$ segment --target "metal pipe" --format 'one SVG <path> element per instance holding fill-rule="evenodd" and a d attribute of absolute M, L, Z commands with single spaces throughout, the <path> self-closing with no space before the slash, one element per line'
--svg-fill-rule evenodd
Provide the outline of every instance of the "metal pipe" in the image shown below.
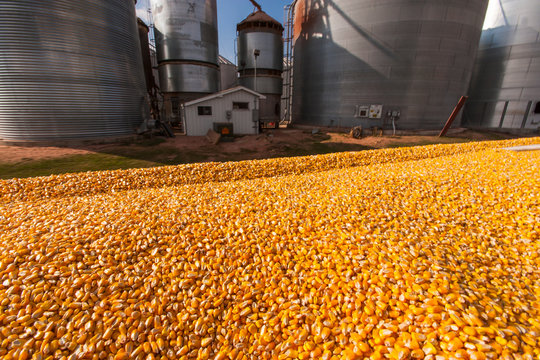
<path fill-rule="evenodd" d="M 442 130 L 439 135 L 439 137 L 441 137 L 445 136 L 458 114 L 461 110 L 465 104 L 468 98 L 468 96 L 462 96 L 458 103 L 447 122 Z"/>
<path fill-rule="evenodd" d="M 257 58 L 255 55 L 255 61 L 254 78 L 254 91 L 257 92 Z"/>
<path fill-rule="evenodd" d="M 253 54 L 255 62 L 254 61 L 255 66 L 254 71 L 254 91 L 257 92 L 257 59 L 260 54 L 260 50 L 258 49 L 254 49 Z"/>
<path fill-rule="evenodd" d="M 251 3 L 256 7 L 258 11 L 262 11 L 262 9 L 260 5 L 255 1 L 254 0 L 250 0 Z"/>

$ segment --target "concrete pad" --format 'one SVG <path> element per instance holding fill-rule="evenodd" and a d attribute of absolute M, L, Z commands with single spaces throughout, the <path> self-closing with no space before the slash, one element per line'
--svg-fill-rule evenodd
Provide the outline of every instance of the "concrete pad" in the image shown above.
<path fill-rule="evenodd" d="M 517 152 L 526 151 L 536 151 L 540 150 L 540 144 L 532 144 L 534 145 L 519 146 L 507 148 L 503 148 L 506 150 L 513 151 L 519 151 Z"/>

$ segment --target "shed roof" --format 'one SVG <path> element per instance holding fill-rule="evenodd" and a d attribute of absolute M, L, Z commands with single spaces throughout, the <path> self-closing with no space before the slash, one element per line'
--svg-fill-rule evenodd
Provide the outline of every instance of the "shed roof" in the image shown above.
<path fill-rule="evenodd" d="M 267 98 L 263 95 L 250 89 L 243 86 L 238 86 L 232 88 L 221 91 L 204 97 L 188 102 L 185 103 L 184 106 L 189 106 L 194 105 L 199 103 L 217 98 L 220 98 L 232 93 L 234 93 L 240 91 L 244 91 L 249 93 L 263 100 Z"/>

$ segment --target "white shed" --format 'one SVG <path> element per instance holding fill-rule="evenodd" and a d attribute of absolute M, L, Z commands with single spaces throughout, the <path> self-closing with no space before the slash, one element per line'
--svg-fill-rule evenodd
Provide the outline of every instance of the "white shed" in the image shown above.
<path fill-rule="evenodd" d="M 265 96 L 261 94 L 242 86 L 238 86 L 201 98 L 185 103 L 183 107 L 184 122 L 186 135 L 191 136 L 203 136 L 207 134 L 208 130 L 214 130 L 214 124 L 225 123 L 233 124 L 233 133 L 239 135 L 258 134 L 259 130 L 259 119 L 258 112 L 260 99 L 265 99 Z"/>

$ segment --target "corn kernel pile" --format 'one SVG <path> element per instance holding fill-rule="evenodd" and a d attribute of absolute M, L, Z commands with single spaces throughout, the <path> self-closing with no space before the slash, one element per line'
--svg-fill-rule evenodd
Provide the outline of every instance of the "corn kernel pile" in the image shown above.
<path fill-rule="evenodd" d="M 540 142 L 537 138 L 498 142 L 434 146 L 220 164 L 200 164 L 148 169 L 89 173 L 0 181 L 0 359 L 472 359 L 540 359 L 540 152 L 507 152 L 498 148 Z"/>

